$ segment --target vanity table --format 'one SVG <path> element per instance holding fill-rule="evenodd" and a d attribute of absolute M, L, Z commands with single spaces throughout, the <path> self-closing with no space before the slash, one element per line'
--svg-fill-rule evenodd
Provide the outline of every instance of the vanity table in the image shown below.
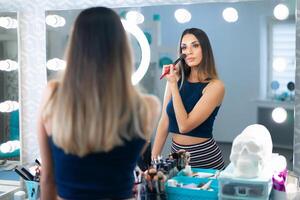
<path fill-rule="evenodd" d="M 0 199 L 3 200 L 12 200 L 13 198 L 13 194 L 20 189 L 20 178 L 13 170 L 15 166 L 19 164 L 19 161 L 6 161 L 4 164 L 0 165 Z"/>

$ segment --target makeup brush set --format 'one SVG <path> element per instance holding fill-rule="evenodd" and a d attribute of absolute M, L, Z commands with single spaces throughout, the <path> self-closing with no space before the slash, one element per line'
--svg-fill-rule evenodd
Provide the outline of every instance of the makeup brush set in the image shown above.
<path fill-rule="evenodd" d="M 39 198 L 40 188 L 39 184 L 40 180 L 41 170 L 41 164 L 39 160 L 37 159 L 36 159 L 34 164 L 28 165 L 24 166 L 26 165 L 17 166 L 14 170 L 25 182 L 26 189 L 27 191 L 28 200 L 35 200 Z"/>
<path fill-rule="evenodd" d="M 146 200 L 161 200 L 168 199 L 175 200 L 190 200 L 190 197 L 195 197 L 209 200 L 212 199 L 217 199 L 218 189 L 218 183 L 217 179 L 220 173 L 220 170 L 192 168 L 189 164 L 190 158 L 190 154 L 184 150 L 180 150 L 169 155 L 167 159 L 162 159 L 162 157 L 158 157 L 158 159 L 152 161 L 152 163 L 147 170 L 141 171 L 138 167 L 135 171 L 135 185 L 134 190 L 136 199 Z"/>
<path fill-rule="evenodd" d="M 34 181 L 39 182 L 40 180 L 40 169 L 41 165 L 39 160 L 37 158 L 35 161 L 35 164 L 27 166 L 17 166 L 14 170 L 23 180 L 28 181 Z"/>
<path fill-rule="evenodd" d="M 156 200 L 166 199 L 165 185 L 166 185 L 168 179 L 170 179 L 175 176 L 176 176 L 179 171 L 186 165 L 188 165 L 190 154 L 184 150 L 180 150 L 180 151 L 170 154 L 167 159 L 163 159 L 161 155 L 156 159 L 152 161 L 150 166 L 144 171 L 142 171 L 137 167 L 134 173 L 135 177 L 135 183 L 134 192 L 137 199 L 158 199 Z"/>

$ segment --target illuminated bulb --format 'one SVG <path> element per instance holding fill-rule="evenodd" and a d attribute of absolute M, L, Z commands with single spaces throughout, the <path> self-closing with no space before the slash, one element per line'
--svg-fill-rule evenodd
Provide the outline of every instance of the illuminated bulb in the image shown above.
<path fill-rule="evenodd" d="M 281 123 L 285 121 L 287 117 L 287 112 L 284 108 L 280 107 L 275 108 L 272 112 L 272 119 L 277 123 Z"/>
<path fill-rule="evenodd" d="M 174 16 L 178 23 L 186 23 L 190 21 L 192 16 L 191 17 L 191 13 L 188 10 L 184 9 L 177 9 L 174 14 Z"/>
<path fill-rule="evenodd" d="M 280 58 L 275 58 L 273 62 L 273 69 L 278 72 L 283 72 L 287 67 L 287 63 L 286 59 L 282 58 L 278 57 Z"/>
<path fill-rule="evenodd" d="M 64 26 L 66 22 L 64 18 L 58 15 L 48 15 L 46 18 L 46 24 L 55 28 L 59 27 L 63 27 Z"/>
<path fill-rule="evenodd" d="M 128 12 L 127 12 L 126 16 L 126 20 L 132 23 L 139 24 L 143 23 L 144 21 L 144 15 L 141 13 L 137 11 L 130 11 Z"/>
<path fill-rule="evenodd" d="M 19 103 L 15 101 L 12 101 L 8 100 L 6 101 L 5 101 L 1 103 L 0 104 L 0 112 L 11 112 L 16 110 L 19 109 Z"/>
<path fill-rule="evenodd" d="M 48 60 L 46 64 L 47 68 L 50 70 L 58 71 L 59 70 L 64 70 L 66 66 L 66 62 L 63 60 L 57 58 L 53 58 L 53 59 Z"/>
<path fill-rule="evenodd" d="M 18 25 L 17 20 L 10 17 L 0 17 L 0 27 L 2 27 L 6 29 L 10 29 L 17 28 Z"/>
<path fill-rule="evenodd" d="M 146 37 L 144 33 L 136 24 L 128 22 L 128 21 L 123 19 L 121 20 L 125 30 L 133 35 L 137 40 L 140 46 L 142 52 L 141 55 L 141 59 L 140 64 L 136 71 L 133 74 L 131 78 L 133 86 L 134 85 L 135 85 L 143 78 L 147 71 L 149 67 L 150 61 L 150 54 L 151 56 L 150 46 Z"/>
<path fill-rule="evenodd" d="M 222 14 L 225 21 L 226 21 L 230 23 L 236 22 L 238 19 L 238 13 L 236 9 L 231 7 L 227 7 L 229 8 L 224 9 Z"/>
<path fill-rule="evenodd" d="M 284 20 L 288 18 L 289 14 L 289 10 L 287 6 L 283 4 L 279 4 L 276 6 L 275 7 L 273 11 L 273 13 L 276 19 L 280 20 Z"/>
<path fill-rule="evenodd" d="M 5 60 L 0 60 L 0 70 L 5 71 L 10 71 L 18 69 L 18 63 L 12 60 L 7 59 Z"/>
<path fill-rule="evenodd" d="M 0 151 L 3 153 L 10 153 L 18 149 L 20 149 L 20 141 L 18 140 L 14 140 L 12 141 L 8 141 L 0 145 Z"/>

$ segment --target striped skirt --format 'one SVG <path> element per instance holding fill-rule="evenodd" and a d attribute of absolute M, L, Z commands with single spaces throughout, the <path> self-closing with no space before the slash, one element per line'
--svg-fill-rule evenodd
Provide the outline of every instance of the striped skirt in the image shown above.
<path fill-rule="evenodd" d="M 217 169 L 221 170 L 224 169 L 224 162 L 222 153 L 220 149 L 213 138 L 211 138 L 206 141 L 201 143 L 190 145 L 184 145 L 178 144 L 173 141 L 172 140 L 171 151 L 172 153 L 176 152 L 181 149 L 188 151 L 190 154 L 190 161 L 189 165 L 194 168 L 208 168 Z"/>

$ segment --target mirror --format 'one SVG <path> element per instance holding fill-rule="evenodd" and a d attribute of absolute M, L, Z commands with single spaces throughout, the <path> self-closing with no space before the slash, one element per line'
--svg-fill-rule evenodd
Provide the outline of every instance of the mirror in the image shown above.
<path fill-rule="evenodd" d="M 19 103 L 19 77 L 18 40 L 18 14 L 15 12 L 1 12 L 0 15 L 0 183 L 3 187 L 0 187 L 0 199 L 7 197 L 9 192 L 18 190 L 19 184 L 19 176 L 12 171 L 17 164 L 18 166 L 20 159 L 20 148 Z"/>
<path fill-rule="evenodd" d="M 18 161 L 20 160 L 19 121 L 19 108 L 18 75 L 18 71 L 19 67 L 18 62 L 18 31 L 17 27 L 18 23 L 18 17 L 17 13 L 13 12 L 1 12 L 0 15 L 0 159 L 2 162 L 6 162 L 2 160 L 9 160 Z"/>
<path fill-rule="evenodd" d="M 283 77 L 279 76 L 284 73 L 273 72 L 273 61 L 277 56 L 282 57 L 280 45 L 285 49 L 285 44 L 279 44 L 276 36 L 278 32 L 280 42 L 286 30 L 295 38 L 295 17 L 292 13 L 295 9 L 295 1 L 285 1 L 290 10 L 290 17 L 286 20 L 281 21 L 273 19 L 273 11 L 276 1 L 255 1 L 228 3 L 210 3 L 175 5 L 151 6 L 136 8 L 117 8 L 116 11 L 123 17 L 128 10 L 139 10 L 144 16 L 144 23 L 138 25 L 148 36 L 151 49 L 151 63 L 147 73 L 140 83 L 149 93 L 155 94 L 162 99 L 166 81 L 158 79 L 161 73 L 161 64 L 168 60 L 176 60 L 179 39 L 182 32 L 185 28 L 195 27 L 203 29 L 207 33 L 212 45 L 219 75 L 225 84 L 226 94 L 220 110 L 215 122 L 213 134 L 215 138 L 228 153 L 223 154 L 228 161 L 232 141 L 248 125 L 258 123 L 265 125 L 271 133 L 274 147 L 273 151 L 285 155 L 289 164 L 288 168 L 292 170 L 292 156 L 294 127 L 293 90 L 288 90 L 286 86 L 288 82 L 295 82 L 295 49 L 288 50 L 289 55 L 288 70 Z M 79 12 L 78 10 L 72 10 L 62 11 L 47 11 L 45 15 L 57 15 L 65 18 L 66 26 L 54 28 L 47 25 L 47 60 L 55 58 L 63 59 L 63 53 L 67 40 L 70 27 Z M 174 11 L 179 8 L 185 8 L 190 12 L 192 17 L 190 22 L 181 24 L 174 19 Z M 226 22 L 221 15 L 226 7 L 234 7 L 238 12 L 238 21 L 231 23 Z M 279 124 L 273 120 L 272 113 L 275 107 L 285 107 L 287 119 Z M 169 152 L 170 140 L 165 144 L 164 155 Z M 277 89 L 271 88 L 272 81 L 278 81 L 279 85 Z M 48 80 L 54 74 L 48 71 Z M 137 62 L 140 49 L 135 54 Z M 295 40 L 290 42 L 295 45 Z"/>

